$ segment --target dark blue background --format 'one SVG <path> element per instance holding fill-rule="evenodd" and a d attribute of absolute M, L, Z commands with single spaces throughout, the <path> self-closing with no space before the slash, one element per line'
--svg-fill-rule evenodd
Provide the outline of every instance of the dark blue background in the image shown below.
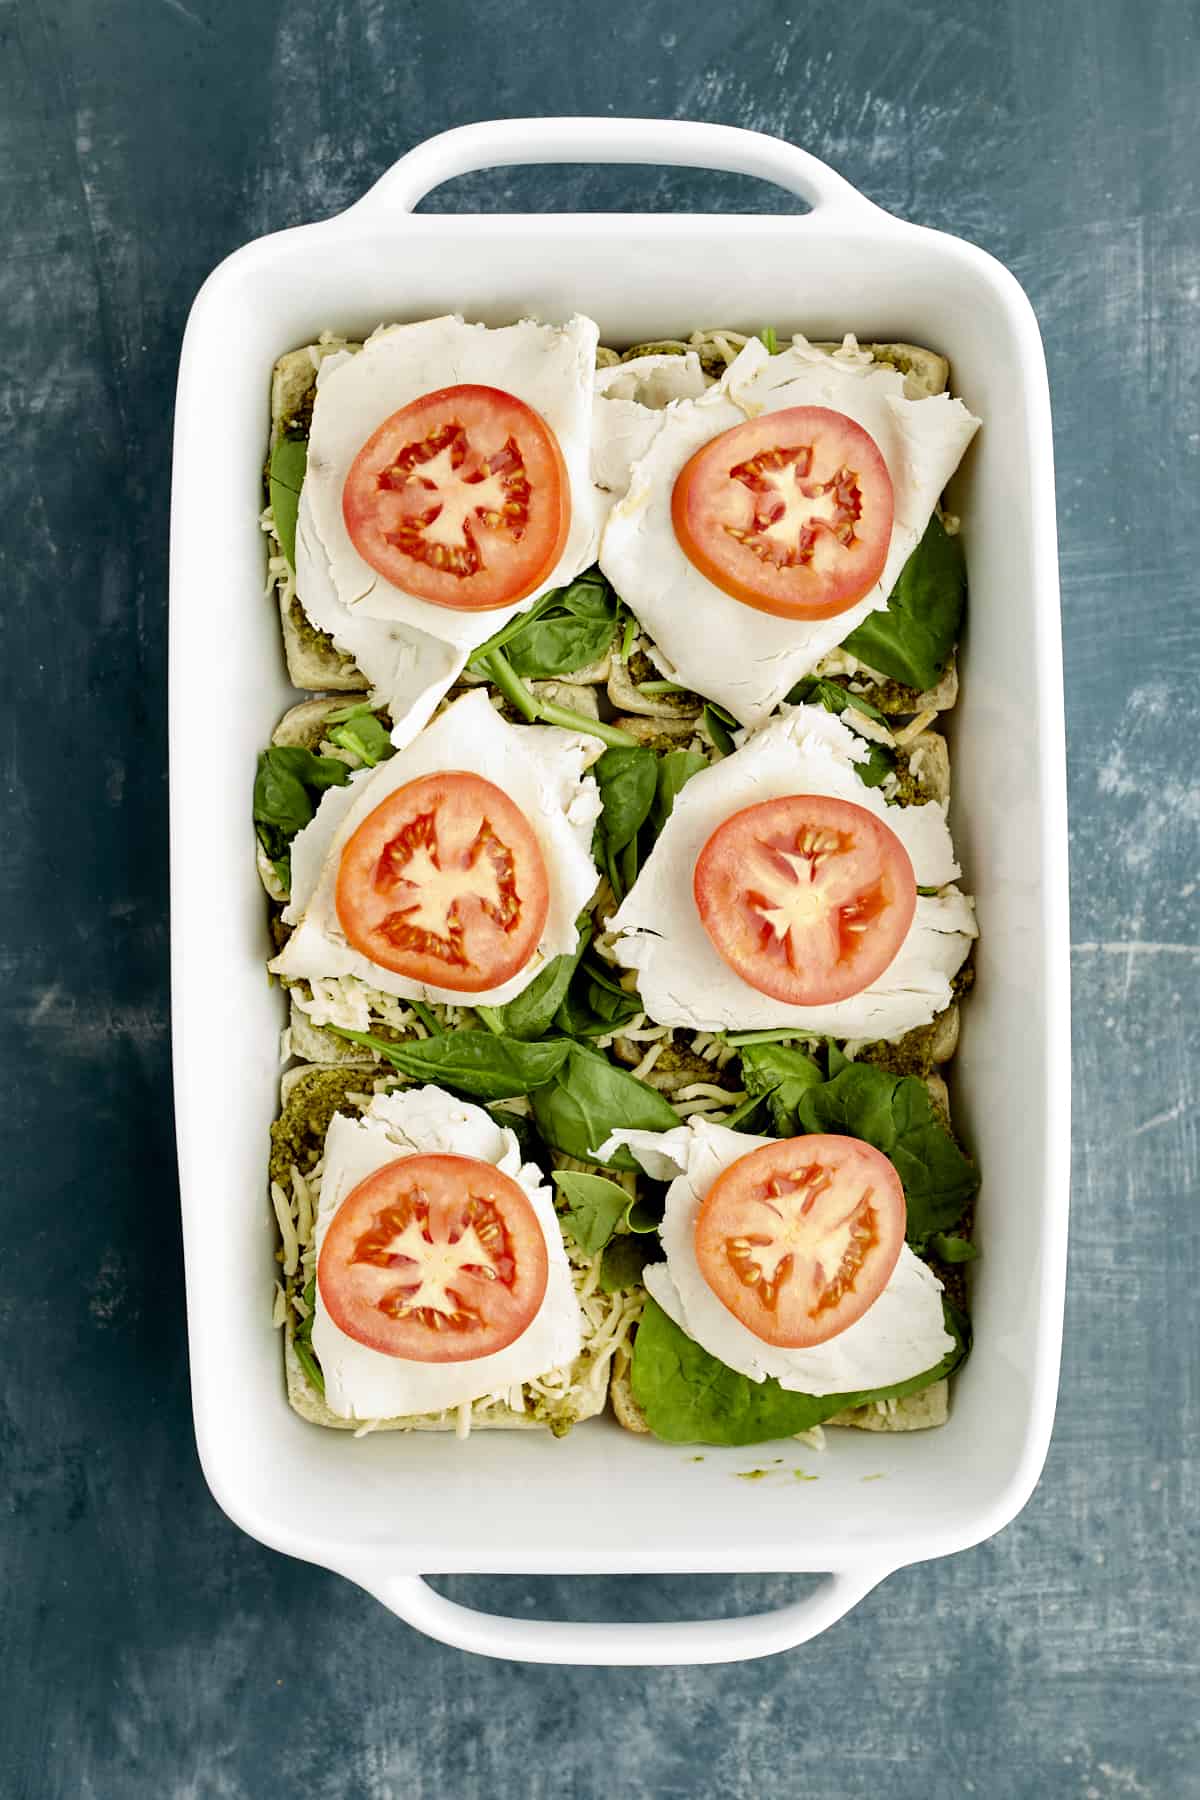
<path fill-rule="evenodd" d="M 601 8 L 280 0 L 8 0 L 0 9 L 0 619 L 3 629 L 2 985 L 7 1167 L 0 1239 L 0 1793 L 77 1800 L 563 1796 L 757 1797 L 1182 1796 L 1199 1795 L 1196 1308 L 1197 790 L 1191 710 L 1200 670 L 1195 569 L 1200 541 L 1200 251 L 1197 6 L 1161 0 L 945 0 L 853 10 L 746 0 L 734 9 L 609 0 Z M 421 1640 L 344 1581 L 272 1555 L 228 1525 L 204 1489 L 191 1443 L 169 1089 L 164 674 L 169 447 L 176 354 L 190 299 L 209 268 L 248 237 L 340 209 L 412 143 L 445 126 L 490 115 L 554 111 L 687 115 L 778 132 L 817 152 L 889 209 L 979 241 L 1018 272 L 1043 321 L 1056 411 L 1073 821 L 1077 1116 L 1072 1277 L 1059 1425 L 1043 1484 L 1019 1523 L 977 1552 L 893 1577 L 837 1629 L 798 1654 L 742 1668 L 606 1673 L 485 1664 Z M 773 209 L 787 201 L 746 181 L 680 173 L 551 170 L 473 178 L 435 196 L 436 207 Z M 637 1617 L 772 1604 L 795 1584 L 763 1577 L 738 1581 L 452 1581 L 450 1591 L 517 1611 Z"/>

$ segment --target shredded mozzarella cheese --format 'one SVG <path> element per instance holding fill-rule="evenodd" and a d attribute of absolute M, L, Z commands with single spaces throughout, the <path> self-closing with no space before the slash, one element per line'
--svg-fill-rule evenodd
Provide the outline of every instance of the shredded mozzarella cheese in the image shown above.
<path fill-rule="evenodd" d="M 924 731 L 938 718 L 937 709 L 926 709 L 911 720 L 909 724 L 895 734 L 895 744 L 900 747 L 905 746 Z"/>

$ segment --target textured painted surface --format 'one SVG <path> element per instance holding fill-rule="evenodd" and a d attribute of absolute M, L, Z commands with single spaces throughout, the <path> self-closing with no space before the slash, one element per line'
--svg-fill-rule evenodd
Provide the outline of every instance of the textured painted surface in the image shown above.
<path fill-rule="evenodd" d="M 1200 1795 L 1199 1394 L 1196 1381 L 1198 829 L 1191 714 L 1200 671 L 1195 567 L 1200 559 L 1200 217 L 1195 200 L 1198 12 L 1183 0 L 881 4 L 853 31 L 822 10 L 750 0 L 734 11 L 615 0 L 555 30 L 560 8 L 382 0 L 10 1 L 0 7 L 0 320 L 0 627 L 3 631 L 3 984 L 7 1149 L 0 1270 L 0 1793 L 43 1800 L 247 1800 L 293 1790 L 319 1800 L 456 1795 L 743 1797 L 1069 1796 L 1084 1800 Z M 1016 269 L 1043 320 L 1056 405 L 1073 819 L 1077 1130 L 1072 1278 L 1060 1418 L 1044 1482 L 1019 1523 L 981 1550 L 894 1578 L 810 1649 L 766 1664 L 705 1671 L 575 1672 L 480 1664 L 420 1640 L 347 1584 L 264 1551 L 225 1522 L 205 1491 L 191 1447 L 168 1084 L 163 673 L 169 431 L 175 357 L 188 303 L 208 268 L 248 236 L 338 209 L 415 140 L 473 117 L 553 110 L 691 115 L 778 131 L 824 155 L 886 207 L 977 240 Z M 453 1581 L 453 1593 L 521 1612 L 645 1617 L 772 1604 L 797 1584 L 766 1578 L 733 1582 Z M 695 175 L 557 171 L 459 182 L 436 205 L 773 207 L 772 191 Z"/>

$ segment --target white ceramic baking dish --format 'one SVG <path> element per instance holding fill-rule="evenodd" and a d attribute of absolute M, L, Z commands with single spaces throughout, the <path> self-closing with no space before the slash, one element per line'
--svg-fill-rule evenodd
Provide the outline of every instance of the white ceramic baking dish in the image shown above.
<path fill-rule="evenodd" d="M 220 265 L 195 300 L 182 352 L 174 451 L 170 657 L 174 1061 L 195 1425 L 204 1472 L 218 1502 L 249 1534 L 280 1550 L 345 1574 L 425 1633 L 475 1651 L 541 1662 L 658 1664 L 743 1659 L 803 1643 L 838 1618 L 894 1568 L 973 1546 L 1011 1521 L 1035 1486 L 1051 1432 L 1060 1345 L 1068 1198 L 1068 924 L 1063 722 L 1051 429 L 1043 353 L 1032 309 L 1012 275 L 975 246 L 889 217 L 816 159 L 785 142 L 720 126 L 666 121 L 539 119 L 476 124 L 425 142 L 342 216 L 253 242 Z M 688 1452 L 593 1421 L 560 1442 L 534 1434 L 346 1437 L 306 1425 L 285 1404 L 279 1335 L 269 1324 L 275 1232 L 264 1180 L 267 1123 L 276 1109 L 282 998 L 264 979 L 265 913 L 251 853 L 249 795 L 256 752 L 290 702 L 257 520 L 273 358 L 331 326 L 347 334 L 452 310 L 497 325 L 530 314 L 557 321 L 578 308 L 599 320 L 602 341 L 622 345 L 710 325 L 920 341 L 951 357 L 955 389 L 986 422 L 952 493 L 967 543 L 971 588 L 961 703 L 953 716 L 954 828 L 982 923 L 977 979 L 952 1076 L 955 1118 L 985 1171 L 972 1305 L 977 1339 L 944 1430 L 906 1437 L 834 1433 L 815 1482 L 733 1479 L 762 1458 L 743 1450 Z M 573 1624 L 481 1615 L 439 1596 L 420 1575 L 447 1572 L 833 1571 L 809 1597 L 769 1615 L 679 1624 Z M 413 208 L 440 181 L 477 168 L 533 162 L 679 164 L 738 171 L 775 181 L 812 207 L 798 216 L 414 215 Z"/>

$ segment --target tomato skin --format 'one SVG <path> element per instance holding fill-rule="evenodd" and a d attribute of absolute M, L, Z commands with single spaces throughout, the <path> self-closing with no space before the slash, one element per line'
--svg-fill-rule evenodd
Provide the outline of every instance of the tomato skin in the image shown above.
<path fill-rule="evenodd" d="M 386 418 L 355 456 L 342 489 L 343 520 L 356 551 L 384 579 L 408 595 L 454 611 L 488 611 L 514 604 L 545 587 L 567 544 L 572 516 L 570 478 L 555 433 L 541 415 L 509 392 L 476 384 L 464 384 L 427 393 Z M 438 526 L 436 512 L 454 511 Z"/>
<path fill-rule="evenodd" d="M 360 1182 L 341 1203 L 325 1234 L 317 1266 L 318 1288 L 331 1319 L 346 1335 L 381 1354 L 423 1363 L 473 1361 L 506 1348 L 532 1324 L 547 1290 L 549 1262 L 544 1233 L 530 1200 L 515 1180 L 485 1161 L 448 1154 L 422 1154 L 396 1159 Z"/>
<path fill-rule="evenodd" d="M 822 795 L 793 795 L 757 803 L 734 814 L 715 830 L 701 850 L 693 874 L 693 896 L 702 924 L 717 953 L 751 988 L 794 1007 L 832 1005 L 864 990 L 883 974 L 903 945 L 916 911 L 916 882 L 909 856 L 899 838 L 873 813 L 853 803 Z"/>
<path fill-rule="evenodd" d="M 448 771 L 419 778 L 394 790 L 355 830 L 341 853 L 335 893 L 336 914 L 351 946 L 377 965 L 431 987 L 476 994 L 501 986 L 529 963 L 544 932 L 549 909 L 549 879 L 537 836 L 522 810 L 494 784 L 469 771 Z"/>
<path fill-rule="evenodd" d="M 783 618 L 818 621 L 848 611 L 878 583 L 886 563 L 894 514 L 894 493 L 886 462 L 872 437 L 846 415 L 821 407 L 795 407 L 761 415 L 719 435 L 696 451 L 677 477 L 672 496 L 672 520 L 678 544 L 695 567 L 719 589 L 752 608 Z M 786 535 L 770 536 L 785 525 Z"/>
<path fill-rule="evenodd" d="M 753 1334 L 776 1348 L 806 1348 L 831 1340 L 861 1318 L 887 1286 L 904 1244 L 906 1205 L 901 1181 L 891 1162 L 872 1146 L 848 1136 L 817 1134 L 771 1143 L 738 1159 L 712 1184 L 697 1214 L 694 1243 L 700 1272 L 719 1301 Z"/>

